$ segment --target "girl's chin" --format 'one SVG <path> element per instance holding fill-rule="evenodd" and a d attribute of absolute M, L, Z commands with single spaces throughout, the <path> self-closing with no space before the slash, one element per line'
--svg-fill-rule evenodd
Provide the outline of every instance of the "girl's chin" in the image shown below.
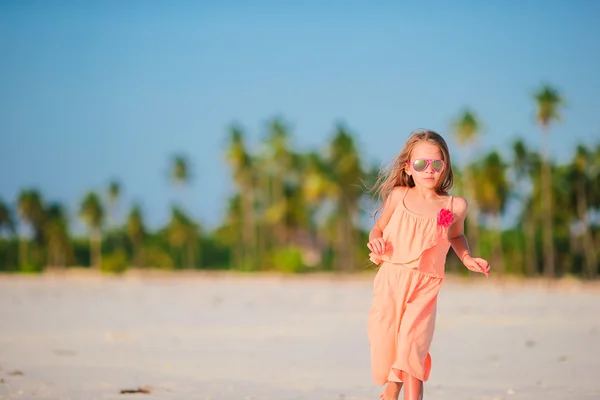
<path fill-rule="evenodd" d="M 430 190 L 434 190 L 437 186 L 435 181 L 433 182 L 429 182 L 425 181 L 427 182 L 420 182 L 416 184 L 422 188 Z"/>

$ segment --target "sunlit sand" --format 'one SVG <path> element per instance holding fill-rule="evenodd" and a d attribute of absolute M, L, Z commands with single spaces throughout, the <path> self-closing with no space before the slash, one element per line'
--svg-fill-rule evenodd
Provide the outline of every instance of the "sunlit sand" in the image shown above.
<path fill-rule="evenodd" d="M 115 399 L 129 398 L 242 400 L 247 399 L 377 399 L 380 391 L 371 381 L 365 319 L 370 303 L 372 273 L 352 276 L 293 276 L 217 274 L 129 274 L 123 277 L 107 277 L 85 272 L 39 276 L 0 276 L 0 399 Z M 467 279 L 450 278 L 444 283 L 439 300 L 437 327 L 432 348 L 433 367 L 430 379 L 425 386 L 425 399 L 600 399 L 600 285 L 566 281 L 549 286 L 543 282 L 503 281 L 474 277 Z M 120 394 L 120 390 L 148 390 L 150 394 Z"/>

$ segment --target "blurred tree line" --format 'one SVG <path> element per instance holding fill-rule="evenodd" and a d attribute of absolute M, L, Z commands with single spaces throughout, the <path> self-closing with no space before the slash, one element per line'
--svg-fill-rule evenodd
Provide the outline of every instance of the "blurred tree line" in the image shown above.
<path fill-rule="evenodd" d="M 104 193 L 88 192 L 83 196 L 76 213 L 88 228 L 88 237 L 78 237 L 71 234 L 66 207 L 60 203 L 47 201 L 37 189 L 22 190 L 12 205 L 0 198 L 0 270 L 34 272 L 50 267 L 90 266 L 103 271 L 122 272 L 129 268 L 193 269 L 228 269 L 244 271 L 356 271 L 371 267 L 367 257 L 365 215 L 376 207 L 368 190 L 378 176 L 380 166 L 368 165 L 362 160 L 352 133 L 344 125 L 338 125 L 325 147 L 319 151 L 300 152 L 293 148 L 290 129 L 280 118 L 270 122 L 263 141 L 255 150 L 248 147 L 243 128 L 235 125 L 230 128 L 225 156 L 236 187 L 236 193 L 227 200 L 226 214 L 220 226 L 209 233 L 179 205 L 172 206 L 169 223 L 153 232 L 146 226 L 141 205 L 134 204 L 123 222 L 116 219 L 116 213 L 123 188 L 118 181 L 110 182 Z M 505 155 L 495 150 L 482 154 L 476 147 L 483 125 L 472 110 L 463 110 L 451 124 L 451 131 L 462 152 L 454 155 L 455 185 L 451 194 L 466 196 L 470 205 L 466 228 L 473 252 L 489 258 L 496 273 L 554 277 L 570 274 L 592 279 L 598 276 L 600 245 L 600 143 L 593 148 L 578 145 L 571 160 L 565 164 L 556 164 L 549 158 L 548 151 L 552 124 L 559 120 L 564 100 L 552 87 L 544 86 L 534 96 L 538 120 L 544 139 L 541 152 L 528 148 L 522 140 L 515 141 Z M 190 183 L 190 162 L 185 156 L 177 155 L 171 160 L 171 179 L 181 188 Z M 507 228 L 500 224 L 510 202 L 519 210 L 515 224 Z M 447 270 L 465 272 L 451 250 Z M 18 221 L 30 234 L 19 234 Z"/>

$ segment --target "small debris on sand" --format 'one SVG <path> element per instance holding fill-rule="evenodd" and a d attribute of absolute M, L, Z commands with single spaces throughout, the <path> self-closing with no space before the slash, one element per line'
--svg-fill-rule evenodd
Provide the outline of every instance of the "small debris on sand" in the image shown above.
<path fill-rule="evenodd" d="M 149 394 L 151 393 L 149 389 L 145 387 L 140 387 L 136 389 L 122 389 L 120 392 L 120 394 L 134 394 L 136 393 Z"/>

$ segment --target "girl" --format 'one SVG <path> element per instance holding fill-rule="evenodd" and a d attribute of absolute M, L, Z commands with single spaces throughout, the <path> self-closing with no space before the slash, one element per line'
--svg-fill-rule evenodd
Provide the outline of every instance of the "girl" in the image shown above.
<path fill-rule="evenodd" d="M 437 296 L 442 283 L 447 252 L 451 246 L 464 265 L 470 270 L 489 275 L 490 266 L 486 260 L 471 256 L 464 232 L 464 223 L 468 203 L 461 197 L 450 196 L 448 192 L 454 182 L 448 146 L 442 136 L 432 130 L 422 130 L 412 133 L 401 153 L 397 158 L 389 174 L 381 175 L 374 189 L 382 199 L 382 207 L 376 211 L 381 213 L 369 235 L 370 261 L 380 265 L 374 281 L 373 300 L 368 316 L 368 334 L 371 356 L 373 379 L 379 385 L 386 385 L 379 399 L 386 400 L 396 400 L 404 384 L 404 400 L 422 399 L 423 383 L 428 379 L 431 367 L 430 347 L 434 332 Z"/>

